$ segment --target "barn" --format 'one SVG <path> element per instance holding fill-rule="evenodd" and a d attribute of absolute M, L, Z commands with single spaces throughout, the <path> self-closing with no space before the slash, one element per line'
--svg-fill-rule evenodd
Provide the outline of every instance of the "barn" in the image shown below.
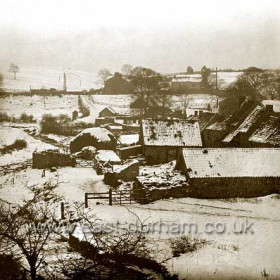
<path fill-rule="evenodd" d="M 198 148 L 192 149 L 184 148 L 180 154 L 177 161 L 176 168 L 180 170 L 184 173 L 191 188 L 191 196 L 199 198 L 222 198 L 245 197 L 254 197 L 266 195 L 273 193 L 279 193 L 280 189 L 280 148 L 212 148 L 208 149 L 204 148 Z"/>
<path fill-rule="evenodd" d="M 185 120 L 158 120 L 146 119 L 141 121 L 140 138 L 140 142 L 143 147 L 143 152 L 149 164 L 154 164 L 165 163 L 177 159 L 180 149 L 186 147 L 202 147 L 202 143 L 199 125 L 198 122 L 189 121 Z"/>
<path fill-rule="evenodd" d="M 132 94 L 133 92 L 133 88 L 129 82 L 123 78 L 121 74 L 117 72 L 116 72 L 113 77 L 110 78 L 105 81 L 105 83 L 103 93 L 106 94 Z"/>

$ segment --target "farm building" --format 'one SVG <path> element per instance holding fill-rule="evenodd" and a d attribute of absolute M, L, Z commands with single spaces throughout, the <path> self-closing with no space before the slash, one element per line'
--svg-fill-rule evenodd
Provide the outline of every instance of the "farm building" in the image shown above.
<path fill-rule="evenodd" d="M 97 172 L 97 174 L 101 174 L 105 172 L 106 168 L 110 168 L 115 164 L 121 164 L 121 160 L 117 154 L 114 151 L 110 150 L 98 150 L 95 155 L 93 160 L 94 166 Z"/>
<path fill-rule="evenodd" d="M 83 148 L 87 146 L 92 146 L 96 148 L 97 149 L 108 149 L 108 150 L 112 149 L 112 150 L 116 148 L 116 140 L 114 136 L 111 132 L 104 128 L 96 127 L 92 127 L 94 128 L 89 128 L 84 130 L 75 137 L 70 143 L 70 149 L 71 153 L 79 152 Z"/>
<path fill-rule="evenodd" d="M 180 92 L 193 90 L 191 91 L 197 91 L 201 89 L 202 77 L 202 75 L 200 74 L 192 74 L 188 75 L 175 75 L 171 81 L 171 87 L 172 91 L 175 91 Z"/>
<path fill-rule="evenodd" d="M 248 140 L 250 144 L 251 147 L 261 147 L 259 148 L 266 147 L 280 147 L 280 117 L 278 116 L 270 116 L 267 120 L 262 123 L 256 131 L 252 134 Z"/>
<path fill-rule="evenodd" d="M 104 177 L 104 182 L 114 187 L 118 187 L 118 181 L 130 182 L 135 181 L 135 179 L 139 174 L 139 161 L 135 159 L 131 159 L 133 160 L 129 160 L 122 164 L 117 164 L 113 165 L 111 171 L 110 169 L 105 172 Z"/>
<path fill-rule="evenodd" d="M 103 117 L 113 117 L 117 115 L 116 111 L 114 110 L 110 107 L 105 107 L 104 109 L 99 112 L 99 116 L 100 118 Z"/>
<path fill-rule="evenodd" d="M 196 148 L 192 149 L 184 148 L 177 160 L 176 168 L 180 170 L 184 173 L 191 188 L 191 195 L 198 198 L 221 198 L 244 197 L 253 197 L 266 195 L 280 191 L 280 149 L 276 149 L 265 148 L 261 149 L 255 148 L 214 148 L 210 149 L 202 148 Z"/>
<path fill-rule="evenodd" d="M 140 142 L 143 147 L 143 152 L 148 162 L 153 164 L 164 163 L 177 159 L 180 149 L 184 147 L 201 147 L 202 143 L 200 131 L 198 122 L 193 122 L 185 120 L 156 120 L 146 119 L 142 121 L 141 125 L 140 138 Z"/>
<path fill-rule="evenodd" d="M 128 81 L 123 78 L 121 74 L 116 72 L 113 77 L 110 78 L 105 81 L 105 83 L 103 93 L 106 94 L 132 94 L 133 92 L 133 88 Z"/>

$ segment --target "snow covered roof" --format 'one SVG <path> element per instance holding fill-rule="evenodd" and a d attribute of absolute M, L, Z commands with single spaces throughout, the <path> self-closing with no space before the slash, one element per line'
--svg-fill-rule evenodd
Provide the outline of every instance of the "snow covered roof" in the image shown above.
<path fill-rule="evenodd" d="M 232 141 L 234 137 L 238 135 L 240 133 L 245 133 L 261 118 L 263 113 L 265 110 L 263 107 L 259 106 L 257 106 L 237 128 L 231 132 L 224 138 L 223 142 L 227 142 L 228 143 Z"/>
<path fill-rule="evenodd" d="M 200 74 L 191 74 L 189 75 L 177 75 L 172 79 L 172 83 L 177 82 L 181 83 L 182 82 L 200 83 L 201 83 L 202 79 L 202 75 Z"/>
<path fill-rule="evenodd" d="M 182 151 L 183 158 L 188 174 L 191 178 L 224 177 L 280 177 L 280 149 L 276 148 L 213 148 L 209 149 L 201 148 L 195 148 L 191 149 L 185 148 Z"/>
<path fill-rule="evenodd" d="M 227 128 L 227 120 L 230 118 L 227 116 L 216 115 L 218 116 L 214 118 L 216 119 L 208 125 L 207 125 L 206 129 L 209 130 L 221 131 L 225 131 Z"/>
<path fill-rule="evenodd" d="M 124 164 L 120 165 L 113 165 L 113 172 L 115 173 L 119 173 L 131 166 L 135 164 L 139 164 L 139 161 L 135 159 L 133 159 L 126 161 Z"/>
<path fill-rule="evenodd" d="M 112 150 L 98 150 L 95 157 L 96 160 L 102 162 L 106 162 L 110 161 L 111 162 L 120 163 L 121 161 L 118 155 Z"/>
<path fill-rule="evenodd" d="M 198 121 L 201 132 L 207 125 L 209 125 L 214 122 L 218 115 L 210 112 L 201 112 L 200 114 L 196 116 L 192 115 L 186 119 L 189 119 L 187 120 Z"/>
<path fill-rule="evenodd" d="M 121 134 L 118 140 L 121 145 L 132 145 L 138 143 L 139 139 L 139 134 L 126 134 L 128 135 L 123 134 L 122 136 Z"/>
<path fill-rule="evenodd" d="M 249 141 L 254 142 L 268 144 L 274 145 L 280 147 L 280 118 L 276 116 L 270 116 L 268 120 L 262 123 L 258 129 L 253 133 L 249 139 Z"/>
<path fill-rule="evenodd" d="M 142 129 L 143 141 L 144 145 L 149 146 L 165 146 L 188 147 L 201 147 L 202 143 L 199 125 L 198 122 L 194 122 L 185 120 L 153 120 L 147 119 L 142 121 Z"/>
<path fill-rule="evenodd" d="M 114 109 L 109 106 L 106 107 L 99 112 L 99 114 L 104 111 L 109 111 L 113 114 L 117 114 L 117 113 Z"/>
<path fill-rule="evenodd" d="M 98 142 L 111 142 L 112 138 L 114 138 L 114 135 L 109 131 L 105 128 L 99 127 L 94 127 L 92 128 L 88 128 L 84 130 L 75 137 L 76 138 L 77 138 L 86 134 L 88 134 L 98 140 L 96 141 Z"/>

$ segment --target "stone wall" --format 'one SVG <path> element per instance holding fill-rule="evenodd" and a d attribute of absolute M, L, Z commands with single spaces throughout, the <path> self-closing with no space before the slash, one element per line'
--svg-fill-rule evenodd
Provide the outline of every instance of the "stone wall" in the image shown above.
<path fill-rule="evenodd" d="M 159 146 L 144 146 L 144 154 L 149 165 L 150 164 L 157 164 L 166 163 L 177 159 L 179 153 L 182 147 L 177 147 Z"/>
<path fill-rule="evenodd" d="M 238 177 L 236 178 L 193 178 L 189 179 L 188 183 L 190 184 L 190 196 L 198 198 L 224 198 L 247 197 L 255 197 L 267 195 L 280 192 L 280 177 L 256 177 L 252 178 L 246 177 Z"/>
<path fill-rule="evenodd" d="M 32 162 L 32 168 L 42 169 L 44 168 L 59 167 L 70 166 L 74 167 L 76 163 L 75 158 L 73 157 L 69 154 L 60 152 L 56 150 L 48 150 L 46 151 L 39 152 L 35 152 L 33 153 Z"/>

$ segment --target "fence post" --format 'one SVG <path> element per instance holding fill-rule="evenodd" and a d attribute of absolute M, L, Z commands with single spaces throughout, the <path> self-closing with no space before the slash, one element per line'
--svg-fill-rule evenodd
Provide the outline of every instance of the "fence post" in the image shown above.
<path fill-rule="evenodd" d="M 88 193 L 85 193 L 85 208 L 88 208 Z"/>
<path fill-rule="evenodd" d="M 109 189 L 109 205 L 112 206 L 112 189 Z"/>
<path fill-rule="evenodd" d="M 131 206 L 131 190 L 129 190 L 129 194 L 130 204 Z"/>
<path fill-rule="evenodd" d="M 120 193 L 119 202 L 121 206 L 121 192 L 120 190 Z"/>

